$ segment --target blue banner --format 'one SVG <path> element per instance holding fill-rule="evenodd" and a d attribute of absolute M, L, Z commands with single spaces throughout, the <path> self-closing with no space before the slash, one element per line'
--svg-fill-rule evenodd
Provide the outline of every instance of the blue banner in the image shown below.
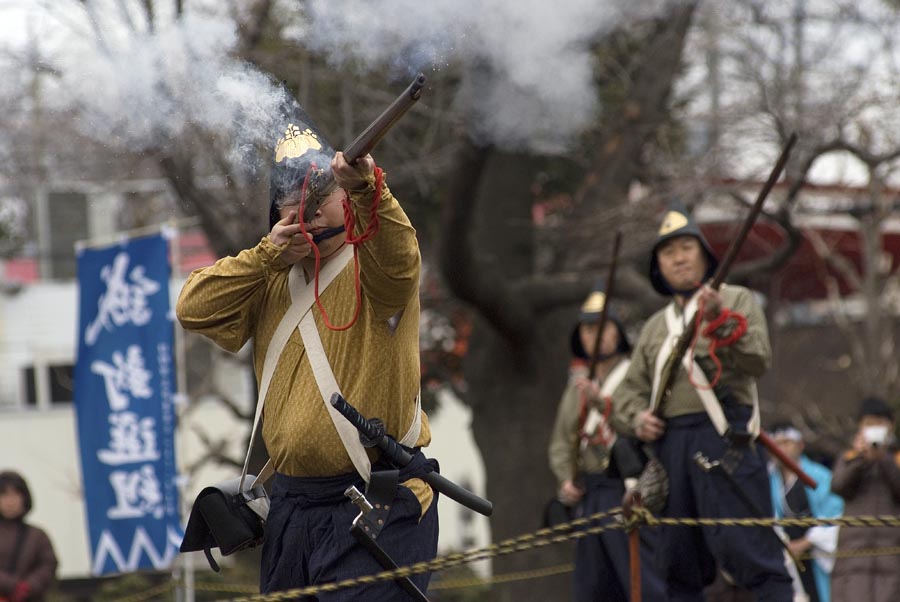
<path fill-rule="evenodd" d="M 78 354 L 75 370 L 74 394 L 93 575 L 168 568 L 182 540 L 176 483 L 173 342 L 173 326 L 169 298 L 170 269 L 167 239 L 162 234 L 131 240 L 105 248 L 82 249 L 78 252 L 79 310 Z"/>

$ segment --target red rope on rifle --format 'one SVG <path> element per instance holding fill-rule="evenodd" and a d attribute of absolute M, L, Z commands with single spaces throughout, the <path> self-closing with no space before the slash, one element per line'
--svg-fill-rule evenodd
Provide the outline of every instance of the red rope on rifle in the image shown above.
<path fill-rule="evenodd" d="M 691 361 L 688 375 L 691 383 L 695 388 L 702 390 L 712 390 L 718 383 L 722 373 L 722 365 L 716 353 L 717 349 L 732 345 L 746 333 L 748 325 L 746 317 L 738 312 L 734 312 L 724 307 L 717 317 L 713 320 L 701 331 L 700 326 L 703 318 L 704 302 L 699 302 L 697 312 L 697 326 L 690 348 L 691 352 L 690 357 Z M 695 364 L 693 360 L 694 354 L 694 348 L 701 332 L 705 337 L 710 338 L 709 355 L 716 368 L 714 378 L 710 379 L 709 386 L 705 387 L 695 382 L 692 377 L 693 368 Z M 730 320 L 734 320 L 737 324 L 728 336 L 721 338 L 716 335 L 716 331 Z"/>
<path fill-rule="evenodd" d="M 375 183 L 375 192 L 371 206 L 369 216 L 369 221 L 364 231 L 357 238 L 352 234 L 355 227 L 355 219 L 349 201 L 349 195 L 345 193 L 345 197 L 343 201 L 344 216 L 346 235 L 346 240 L 348 244 L 359 245 L 369 240 L 375 236 L 380 228 L 379 218 L 377 213 L 380 202 L 383 183 L 383 170 L 376 166 L 374 171 Z"/>
<path fill-rule="evenodd" d="M 732 345 L 737 341 L 746 333 L 748 325 L 746 317 L 738 312 L 734 312 L 726 308 L 722 310 L 719 316 L 707 325 L 702 334 L 711 339 L 711 347 L 720 348 Z M 736 324 L 733 330 L 728 336 L 719 338 L 715 333 L 718 329 L 730 320 L 735 320 Z"/>
<path fill-rule="evenodd" d="M 313 162 L 305 176 L 301 190 L 300 220 L 301 232 L 314 251 L 315 259 L 314 282 L 314 292 L 315 302 L 322 316 L 327 328 L 334 331 L 345 331 L 354 325 L 358 318 L 361 306 L 361 286 L 358 253 L 358 246 L 374 237 L 378 232 L 380 228 L 377 212 L 380 202 L 383 183 L 383 170 L 376 166 L 374 171 L 375 179 L 375 188 L 367 228 L 358 236 L 354 236 L 355 220 L 349 200 L 349 195 L 346 191 L 343 199 L 344 223 L 346 235 L 345 243 L 353 245 L 354 267 L 354 285 L 356 304 L 352 318 L 347 324 L 340 326 L 333 326 L 319 297 L 319 279 L 321 259 L 318 247 L 306 230 L 302 218 L 309 174 L 317 167 Z"/>

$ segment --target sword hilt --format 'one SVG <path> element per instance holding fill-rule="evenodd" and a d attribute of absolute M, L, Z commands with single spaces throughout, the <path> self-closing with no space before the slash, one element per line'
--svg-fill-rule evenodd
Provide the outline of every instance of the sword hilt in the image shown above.
<path fill-rule="evenodd" d="M 379 432 L 371 420 L 367 419 L 338 393 L 333 393 L 330 399 L 330 405 L 349 421 L 360 431 L 361 435 L 373 441 L 388 461 L 401 468 L 407 466 L 412 460 L 413 456 L 395 440 L 384 432 Z M 465 506 L 488 517 L 492 514 L 492 503 L 488 500 L 484 499 L 447 479 L 437 472 L 431 471 L 421 476 L 422 480 L 429 484 L 432 488 Z"/>
<path fill-rule="evenodd" d="M 349 498 L 351 502 L 359 508 L 363 517 L 373 510 L 373 507 L 361 492 L 353 485 L 352 485 L 345 490 L 344 495 Z"/>
<path fill-rule="evenodd" d="M 719 468 L 722 464 L 718 461 L 710 461 L 708 457 L 703 454 L 704 453 L 697 451 L 693 457 L 696 464 L 705 472 L 710 472 L 715 469 Z"/>

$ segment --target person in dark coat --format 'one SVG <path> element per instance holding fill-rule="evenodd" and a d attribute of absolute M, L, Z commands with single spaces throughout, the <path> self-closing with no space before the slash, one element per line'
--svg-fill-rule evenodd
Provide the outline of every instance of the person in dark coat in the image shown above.
<path fill-rule="evenodd" d="M 900 514 L 900 446 L 896 440 L 893 410 L 883 399 L 867 398 L 861 404 L 857 431 L 851 448 L 839 458 L 834 468 L 831 486 L 833 492 L 844 498 L 846 516 Z M 838 557 L 832 575 L 832 602 L 894 602 L 900 599 L 900 556 L 890 555 L 842 557 L 840 553 L 854 550 L 900 546 L 900 529 L 892 527 L 855 527 L 841 526 L 838 538 Z"/>
<path fill-rule="evenodd" d="M 24 478 L 15 471 L 0 472 L 0 602 L 43 602 L 46 593 L 54 583 L 58 562 L 49 538 L 42 529 L 26 523 L 24 519 L 32 507 L 31 494 Z"/>
<path fill-rule="evenodd" d="M 622 324 L 610 306 L 608 320 L 601 335 L 599 323 L 607 298 L 599 285 L 585 300 L 570 339 L 573 358 L 569 380 L 559 405 L 548 452 L 551 467 L 559 483 L 558 499 L 579 516 L 588 516 L 620 506 L 626 489 L 621 475 L 610 471 L 610 446 L 616 438 L 607 420 L 612 406 L 609 397 L 624 376 L 629 364 L 628 355 L 631 347 Z M 611 530 L 598 534 L 577 539 L 573 588 L 575 602 L 624 602 L 630 598 L 630 572 L 628 538 L 623 530 Z M 647 529 L 641 531 L 642 591 L 646 600 L 666 602 L 665 584 L 655 569 L 656 531 Z M 589 374 L 597 337 L 601 337 L 594 374 Z"/>

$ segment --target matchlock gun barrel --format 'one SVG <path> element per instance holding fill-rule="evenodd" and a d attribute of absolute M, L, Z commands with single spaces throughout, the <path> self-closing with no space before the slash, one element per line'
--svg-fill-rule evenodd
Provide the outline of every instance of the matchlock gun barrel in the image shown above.
<path fill-rule="evenodd" d="M 424 74 L 419 73 L 408 87 L 354 140 L 344 149 L 343 154 L 346 161 L 351 164 L 369 153 L 387 133 L 390 129 L 415 103 L 420 97 L 426 81 Z M 303 217 L 304 221 L 310 222 L 324 199 L 315 195 L 311 195 L 306 204 Z M 333 174 L 328 170 L 326 178 L 316 184 L 317 190 L 328 190 L 330 183 L 333 183 Z"/>

